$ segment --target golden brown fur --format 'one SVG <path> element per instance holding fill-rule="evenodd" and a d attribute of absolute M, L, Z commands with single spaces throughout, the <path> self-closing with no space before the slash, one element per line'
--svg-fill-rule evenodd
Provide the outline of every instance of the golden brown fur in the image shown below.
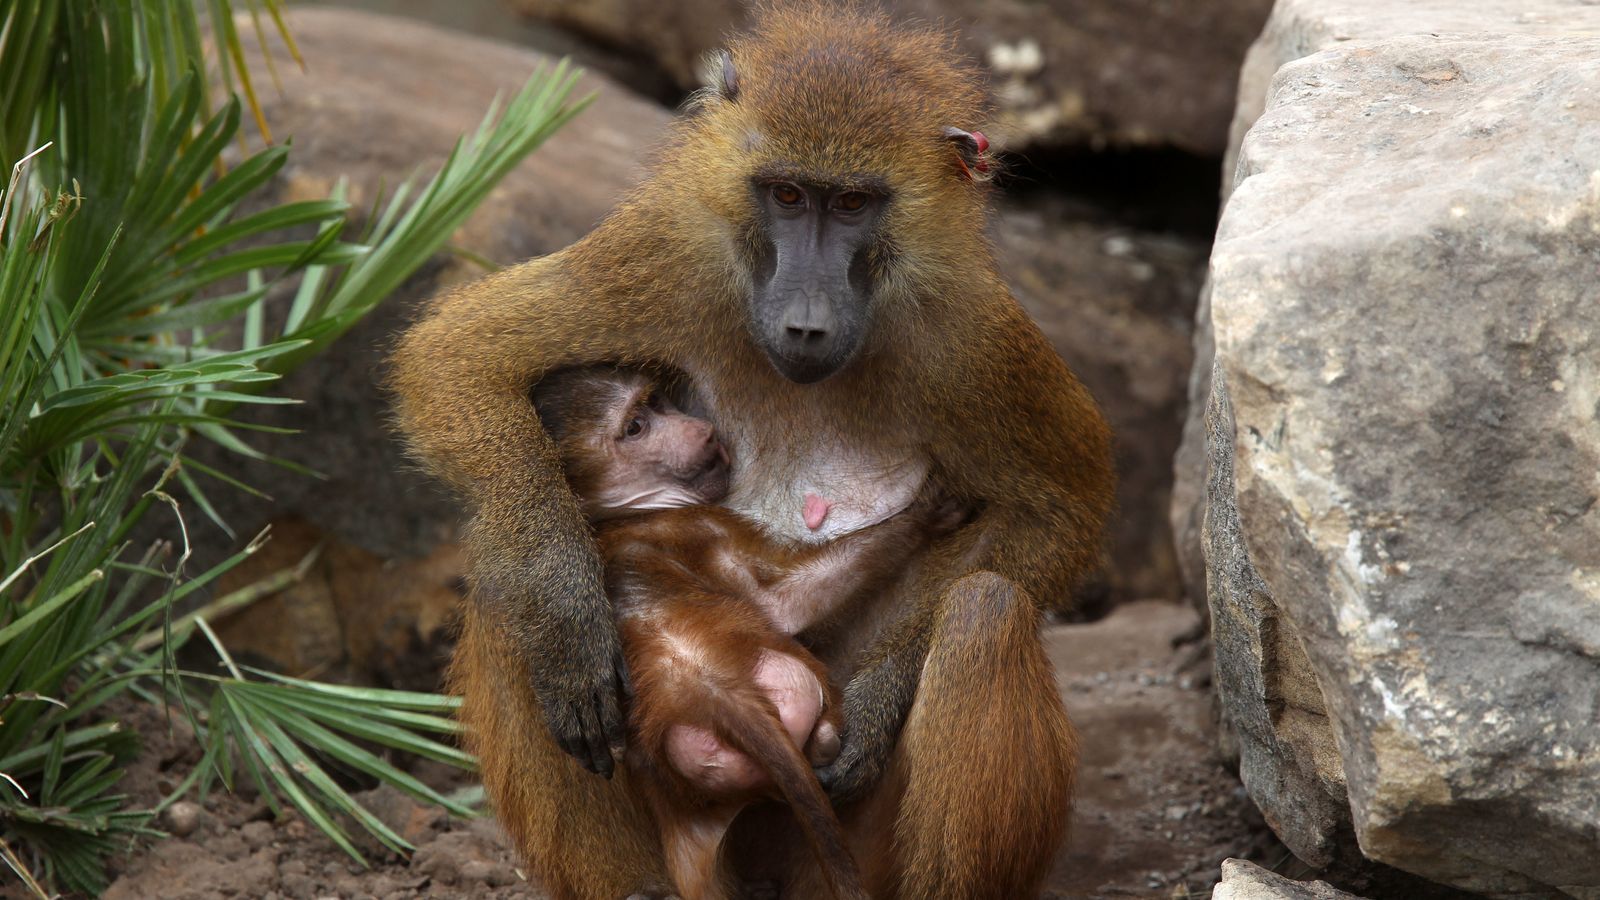
<path fill-rule="evenodd" d="M 838 677 L 853 676 L 844 693 L 852 777 L 877 789 L 845 813 L 861 841 L 884 841 L 876 897 L 1018 897 L 1036 889 L 1063 835 L 1076 750 L 1035 631 L 1041 606 L 1066 604 L 1071 584 L 1094 566 L 1113 490 L 1107 431 L 1091 399 L 1009 295 L 984 237 L 985 188 L 962 177 L 939 128 L 979 129 L 985 116 L 974 74 L 953 64 L 949 39 L 933 32 L 899 29 L 857 10 L 830 6 L 768 11 L 753 32 L 730 46 L 740 85 L 737 101 L 709 98 L 704 109 L 678 123 L 652 175 L 590 236 L 560 253 L 502 271 L 443 296 L 401 342 L 393 362 L 400 420 L 419 455 L 465 494 L 477 512 L 470 540 L 474 597 L 452 674 L 490 796 L 523 855 L 554 896 L 611 900 L 667 885 L 659 849 L 625 771 L 608 781 L 584 771 L 550 739 L 529 663 L 543 647 L 575 647 L 574 667 L 600 670 L 618 645 L 563 599 L 596 595 L 602 574 L 586 525 L 526 394 L 549 369 L 588 362 L 659 363 L 683 370 L 715 397 L 717 427 L 735 434 L 749 479 L 782 482 L 797 438 L 825 426 L 830 438 L 864 452 L 925 454 L 950 492 L 984 506 L 976 522 L 940 542 L 899 587 L 830 630 L 817 650 Z M 796 385 L 778 375 L 749 337 L 742 302 L 751 287 L 742 256 L 754 236 L 747 177 L 754 167 L 779 161 L 835 174 L 876 173 L 891 187 L 868 345 L 847 368 L 820 384 Z M 785 896 L 808 896 L 803 875 L 794 875 Z"/>

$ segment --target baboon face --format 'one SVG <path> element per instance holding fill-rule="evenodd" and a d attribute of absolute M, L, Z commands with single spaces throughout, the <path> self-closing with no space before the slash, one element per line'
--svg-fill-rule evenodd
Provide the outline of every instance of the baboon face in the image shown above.
<path fill-rule="evenodd" d="M 986 115 L 980 83 L 961 63 L 949 37 L 932 31 L 895 33 L 873 19 L 858 16 L 854 4 L 811 3 L 763 20 L 773 25 L 734 39 L 717 61 L 685 127 L 680 179 L 698 194 L 699 207 L 733 225 L 730 236 L 750 334 L 780 375 L 800 384 L 822 381 L 854 364 L 866 347 L 893 349 L 895 335 L 874 333 L 887 323 L 905 323 L 918 315 L 922 297 L 945 297 L 983 253 L 984 190 L 990 171 L 986 139 L 969 129 Z"/>
<path fill-rule="evenodd" d="M 874 284 L 870 262 L 888 192 L 880 179 L 855 177 L 836 181 L 792 175 L 780 166 L 754 176 L 751 187 L 758 215 L 749 313 L 755 337 L 777 371 L 797 384 L 818 382 L 840 370 L 855 357 L 867 335 Z"/>

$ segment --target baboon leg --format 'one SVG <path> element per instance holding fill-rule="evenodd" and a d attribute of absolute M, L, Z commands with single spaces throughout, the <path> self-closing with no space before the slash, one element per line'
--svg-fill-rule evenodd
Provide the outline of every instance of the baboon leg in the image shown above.
<path fill-rule="evenodd" d="M 988 571 L 961 577 L 947 589 L 916 698 L 901 736 L 894 768 L 882 789 L 902 792 L 894 832 L 892 883 L 873 879 L 878 895 L 904 898 L 1023 898 L 1036 896 L 1066 835 L 1077 759 L 1076 739 L 1062 704 L 1053 671 L 1039 638 L 1038 605 L 1009 580 Z"/>
<path fill-rule="evenodd" d="M 467 728 L 465 743 L 478 756 L 488 799 L 531 873 L 555 900 L 618 900 L 636 894 L 663 896 L 671 892 L 657 833 L 647 808 L 620 765 L 611 781 L 586 771 L 557 747 L 549 735 L 531 688 L 531 678 L 504 637 L 479 611 L 468 606 L 451 670 L 451 688 L 463 697 L 462 720 Z"/>
<path fill-rule="evenodd" d="M 680 896 L 685 900 L 730 900 L 729 876 L 721 862 L 722 842 L 733 814 L 709 814 L 703 817 L 688 816 L 680 812 L 662 834 L 668 865 Z"/>

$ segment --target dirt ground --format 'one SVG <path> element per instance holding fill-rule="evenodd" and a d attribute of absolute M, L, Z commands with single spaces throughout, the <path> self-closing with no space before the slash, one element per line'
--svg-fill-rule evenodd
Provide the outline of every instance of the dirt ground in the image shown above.
<path fill-rule="evenodd" d="M 1196 644 L 1173 644 L 1196 626 L 1196 615 L 1189 607 L 1143 600 L 1117 607 L 1107 618 L 1089 624 L 1053 627 L 1045 636 L 1067 707 L 1079 734 L 1082 755 L 1073 833 L 1048 886 L 1058 897 L 1205 897 L 1218 878 L 1221 860 L 1239 856 L 1272 868 L 1287 857 L 1247 796 L 1237 776 L 1224 767 L 1215 750 L 1208 662 Z"/>
<path fill-rule="evenodd" d="M 1207 894 L 1225 857 L 1240 855 L 1270 866 L 1282 856 L 1236 779 L 1216 760 L 1212 749 L 1210 699 L 1203 666 L 1184 666 L 1195 655 L 1172 641 L 1194 624 L 1194 614 L 1184 606 L 1148 601 L 1124 605 L 1099 623 L 1051 627 L 1046 637 L 1067 705 L 1081 734 L 1083 757 L 1074 834 L 1049 883 L 1050 897 L 1181 897 Z M 215 795 L 161 824 L 187 834 L 147 845 L 117 864 L 118 876 L 106 895 L 107 900 L 247 898 L 317 900 L 321 898 L 539 898 L 543 894 L 524 881 L 499 829 L 490 820 L 456 821 L 387 788 L 360 795 L 377 813 L 418 848 L 409 860 L 384 851 L 368 838 L 359 842 L 374 864 L 364 869 L 296 815 L 275 821 L 265 804 L 253 796 Z M 151 803 L 196 761 L 193 749 L 167 734 L 157 711 L 149 711 L 147 750 L 125 782 L 137 801 Z M 416 774 L 437 786 L 461 786 L 462 777 L 442 768 L 419 766 Z"/>

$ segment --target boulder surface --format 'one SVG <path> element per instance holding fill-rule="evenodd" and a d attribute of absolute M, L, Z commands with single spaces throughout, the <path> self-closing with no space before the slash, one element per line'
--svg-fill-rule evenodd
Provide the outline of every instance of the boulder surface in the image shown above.
<path fill-rule="evenodd" d="M 1588 0 L 1475 0 L 1469 4 L 1448 0 L 1280 0 L 1244 58 L 1222 172 L 1222 199 L 1225 205 L 1233 185 L 1240 143 L 1265 108 L 1268 89 L 1276 72 L 1287 63 L 1348 42 L 1427 34 L 1490 35 L 1600 35 L 1600 6 Z M 1186 594 L 1202 604 L 1206 595 L 1204 562 L 1201 554 L 1200 521 L 1204 483 L 1204 418 L 1214 351 L 1208 290 L 1202 292 L 1196 311 L 1193 366 L 1188 389 L 1188 412 L 1175 465 L 1171 522 Z"/>
<path fill-rule="evenodd" d="M 1216 346 L 1206 544 L 1219 690 L 1241 744 L 1243 781 L 1287 845 L 1315 864 L 1339 856 L 1346 821 L 1365 857 L 1464 889 L 1495 896 L 1600 895 L 1600 802 L 1600 430 L 1600 127 L 1600 38 L 1438 34 L 1349 42 L 1282 67 L 1244 144 L 1212 258 L 1210 303 Z"/>

